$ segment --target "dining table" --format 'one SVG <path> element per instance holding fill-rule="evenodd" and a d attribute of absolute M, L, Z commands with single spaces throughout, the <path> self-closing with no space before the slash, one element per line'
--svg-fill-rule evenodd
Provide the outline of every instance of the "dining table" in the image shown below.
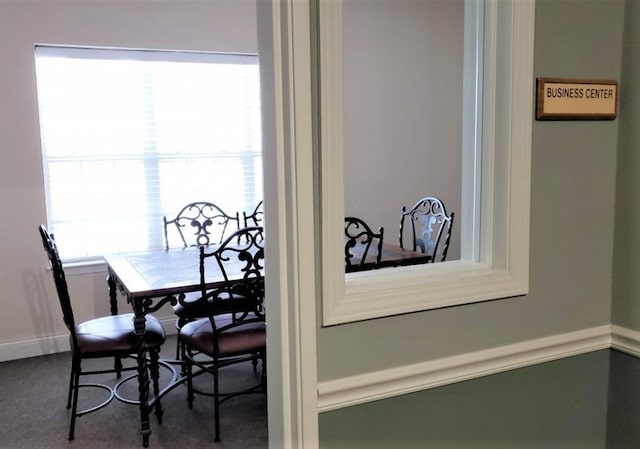
<path fill-rule="evenodd" d="M 418 250 L 412 250 L 408 248 L 403 248 L 398 245 L 387 243 L 383 243 L 381 251 L 381 256 L 379 264 L 376 259 L 377 251 L 373 246 L 368 250 L 363 264 L 354 265 L 349 269 L 352 271 L 365 271 L 380 268 L 398 267 L 428 263 L 432 260 L 431 256 Z M 365 244 L 357 244 L 349 248 L 349 253 L 351 254 L 354 261 L 360 261 L 366 248 Z M 347 240 L 345 237 L 345 244 Z"/>
<path fill-rule="evenodd" d="M 118 293 L 124 297 L 133 310 L 135 333 L 138 341 L 136 348 L 138 369 L 140 421 L 143 446 L 147 447 L 151 431 L 149 419 L 151 409 L 162 396 L 177 385 L 178 378 L 174 370 L 173 381 L 150 400 L 149 395 L 149 378 L 146 367 L 146 352 L 143 344 L 144 338 L 146 315 L 157 311 L 167 304 L 176 305 L 180 295 L 201 290 L 199 248 L 195 247 L 151 250 L 133 253 L 114 254 L 104 256 L 107 267 L 107 281 L 109 292 L 111 314 L 118 314 Z M 219 266 L 212 262 L 206 268 L 205 285 L 207 289 L 214 288 L 224 282 L 224 276 Z M 226 267 L 227 274 L 233 276 L 241 276 L 241 265 L 236 267 Z M 155 408 L 158 421 L 162 421 L 162 409 L 159 402 Z"/>
<path fill-rule="evenodd" d="M 139 252 L 105 255 L 111 314 L 118 314 L 118 300 L 119 294 L 124 297 L 134 312 L 134 325 L 136 337 L 137 371 L 139 386 L 140 430 L 143 440 L 143 445 L 147 448 L 151 431 L 149 418 L 151 410 L 159 399 L 183 380 L 174 374 L 173 380 L 162 390 L 149 399 L 149 376 L 146 368 L 146 352 L 143 344 L 144 338 L 146 315 L 157 311 L 167 304 L 176 305 L 181 295 L 201 290 L 199 248 L 195 247 L 150 250 Z M 385 243 L 383 246 L 380 267 L 393 267 L 430 262 L 430 257 L 420 252 Z M 211 260 L 206 267 L 205 288 L 210 289 L 220 285 L 225 280 L 221 268 Z M 224 266 L 229 277 L 241 277 L 243 265 Z M 155 412 L 160 422 L 162 418 L 162 409 L 158 401 Z M 365 268 L 373 268 L 365 261 Z M 214 250 L 216 245 L 211 245 L 209 250 Z M 174 361 L 177 365 L 181 361 Z"/>

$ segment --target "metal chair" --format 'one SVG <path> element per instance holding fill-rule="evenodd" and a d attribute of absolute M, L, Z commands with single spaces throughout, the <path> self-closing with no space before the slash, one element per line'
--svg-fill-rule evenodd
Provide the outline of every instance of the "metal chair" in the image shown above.
<path fill-rule="evenodd" d="M 128 403 L 139 403 L 119 397 L 117 393 L 118 386 L 135 376 L 130 377 L 111 387 L 107 385 L 95 383 L 80 383 L 80 376 L 114 373 L 120 379 L 121 371 L 137 369 L 137 367 L 122 368 L 120 359 L 137 354 L 137 340 L 135 332 L 132 313 L 106 316 L 78 323 L 75 322 L 74 316 L 65 275 L 54 237 L 42 224 L 39 230 L 49 261 L 63 315 L 64 322 L 70 333 L 72 360 L 69 384 L 67 408 L 71 408 L 71 419 L 68 439 L 73 441 L 76 417 L 102 409 L 115 398 Z M 165 332 L 160 322 L 153 316 L 147 314 L 144 342 L 145 349 L 149 355 L 148 365 L 153 383 L 154 393 L 157 397 L 159 391 L 159 350 L 165 339 Z M 84 387 L 94 387 L 108 390 L 108 398 L 98 405 L 81 411 L 77 411 L 79 390 Z M 112 369 L 84 371 L 81 366 L 84 359 L 116 358 L 116 366 Z M 162 411 L 160 401 L 156 400 L 154 405 L 157 418 L 161 423 Z"/>
<path fill-rule="evenodd" d="M 216 204 L 209 202 L 195 202 L 188 204 L 182 208 L 175 218 L 168 220 L 166 216 L 163 217 L 166 249 L 170 249 L 170 230 L 179 237 L 183 247 L 194 246 L 206 246 L 210 244 L 219 244 L 226 238 L 229 233 L 234 232 L 240 228 L 240 223 L 238 211 L 233 215 L 228 214 Z"/>
<path fill-rule="evenodd" d="M 405 218 L 409 219 L 411 234 L 411 244 L 414 251 L 419 250 L 430 256 L 429 262 L 443 262 L 446 258 L 449 246 L 454 219 L 454 213 L 447 214 L 445 207 L 441 200 L 435 197 L 424 197 L 417 202 L 412 208 L 408 210 L 403 206 L 401 210 L 401 215 L 399 231 L 399 241 L 400 247 L 404 248 L 403 238 L 405 231 Z"/>
<path fill-rule="evenodd" d="M 180 330 L 180 338 L 184 345 L 189 407 L 192 407 L 195 393 L 214 396 L 214 414 L 215 442 L 220 441 L 220 405 L 225 401 L 242 394 L 266 392 L 265 364 L 266 360 L 266 327 L 263 303 L 264 297 L 264 279 L 262 274 L 264 262 L 264 243 L 262 227 L 247 227 L 233 234 L 211 253 L 204 247 L 200 247 L 201 298 L 197 301 L 209 310 L 207 317 L 185 324 Z M 231 365 L 249 361 L 255 364 L 261 360 L 262 368 L 257 384 L 246 390 L 222 393 L 219 389 L 220 369 Z M 207 286 L 205 273 L 207 263 L 213 263 L 221 270 L 224 280 L 213 288 Z M 211 374 L 213 378 L 213 392 L 198 391 L 193 384 L 193 378 L 206 373 Z M 229 273 L 230 267 L 234 267 L 235 274 Z M 243 273 L 237 277 L 238 268 Z M 198 368 L 195 373 L 194 366 Z"/>
<path fill-rule="evenodd" d="M 182 208 L 175 218 L 170 220 L 163 216 L 166 249 L 170 249 L 170 235 L 176 235 L 180 238 L 181 246 L 185 248 L 191 246 L 207 246 L 211 244 L 219 244 L 230 234 L 238 230 L 240 226 L 239 214 L 229 215 L 216 204 L 209 202 L 196 202 L 188 204 Z M 173 306 L 174 313 L 177 317 L 176 326 L 178 330 L 187 322 L 206 316 L 207 310 L 197 304 L 197 294 L 189 294 L 186 300 Z M 176 358 L 180 358 L 182 350 L 180 340 L 178 339 L 176 351 Z"/>
<path fill-rule="evenodd" d="M 381 226 L 376 234 L 362 219 L 355 217 L 345 217 L 345 272 L 351 272 L 377 268 L 380 266 L 382 251 L 384 230 Z M 372 244 L 377 241 L 373 248 L 375 249 L 375 253 L 371 254 Z"/>

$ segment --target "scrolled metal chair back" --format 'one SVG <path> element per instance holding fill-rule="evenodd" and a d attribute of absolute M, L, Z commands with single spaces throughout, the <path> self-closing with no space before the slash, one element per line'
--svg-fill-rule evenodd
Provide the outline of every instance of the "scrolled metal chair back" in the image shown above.
<path fill-rule="evenodd" d="M 405 219 L 409 219 L 412 241 L 412 249 L 415 251 L 419 250 L 424 253 L 430 256 L 430 262 L 440 262 L 445 261 L 448 251 L 454 219 L 454 212 L 448 214 L 442 201 L 435 197 L 424 197 L 417 202 L 412 208 L 407 211 L 405 206 L 402 207 L 399 233 L 399 241 L 400 247 L 404 248 Z"/>
<path fill-rule="evenodd" d="M 211 310 L 210 316 L 231 313 L 234 319 L 233 325 L 250 321 L 264 320 L 264 236 L 262 227 L 246 227 L 232 234 L 214 250 L 209 253 L 205 247 L 200 247 L 200 274 L 202 297 L 209 303 Z M 216 287 L 211 289 L 207 287 L 206 273 L 207 259 L 213 259 L 222 274 L 224 281 Z M 212 324 L 215 329 L 216 324 L 213 319 Z"/>
<path fill-rule="evenodd" d="M 244 227 L 254 226 L 263 226 L 263 201 L 260 201 L 256 206 L 253 211 L 248 214 L 246 211 L 243 211 Z"/>
<path fill-rule="evenodd" d="M 369 268 L 376 268 L 380 265 L 382 253 L 384 230 L 381 226 L 377 233 L 372 230 L 366 222 L 359 218 L 355 217 L 345 217 L 345 268 L 346 272 L 351 272 Z M 378 240 L 374 247 L 376 252 L 374 261 L 373 263 L 366 261 L 370 258 L 369 250 L 370 252 L 373 242 Z M 357 251 L 359 258 L 354 250 L 357 245 L 362 245 L 362 251 Z"/>
<path fill-rule="evenodd" d="M 169 230 L 175 230 L 181 240 L 183 247 L 194 246 L 207 246 L 211 244 L 220 244 L 230 233 L 238 230 L 240 226 L 239 213 L 237 212 L 233 215 L 228 214 L 216 204 L 209 202 L 196 202 L 185 205 L 174 219 L 168 220 L 166 216 L 163 219 L 164 223 L 165 245 L 167 250 L 170 247 Z"/>

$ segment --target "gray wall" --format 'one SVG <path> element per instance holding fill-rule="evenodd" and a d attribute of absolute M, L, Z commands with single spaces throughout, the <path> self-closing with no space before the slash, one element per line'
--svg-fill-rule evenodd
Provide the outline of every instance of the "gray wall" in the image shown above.
<path fill-rule="evenodd" d="M 640 260 L 635 249 L 640 240 L 633 238 L 640 197 L 636 191 L 640 158 L 636 156 L 638 95 L 625 83 L 621 89 L 621 107 L 618 121 L 533 122 L 530 292 L 527 296 L 326 328 L 318 330 L 319 375 L 320 381 L 370 371 L 609 323 L 640 329 L 639 303 L 633 279 Z M 638 446 L 637 376 L 639 361 L 614 351 L 603 351 L 403 396 L 320 414 L 321 448 L 503 448 L 634 448 Z M 540 0 L 536 1 L 535 76 L 586 78 L 621 79 L 625 6 L 623 1 L 579 0 Z M 639 15 L 637 2 L 626 13 L 624 79 L 638 79 L 638 31 Z M 616 173 L 618 127 L 620 123 L 620 155 L 616 198 Z M 614 216 L 616 253 L 614 261 Z"/>
<path fill-rule="evenodd" d="M 606 324 L 610 321 L 612 279 L 616 157 L 618 120 L 606 121 L 535 122 L 533 126 L 532 166 L 530 290 L 526 296 L 373 320 L 318 329 L 318 378 L 322 381 L 469 352 Z M 602 1 L 539 0 L 536 4 L 535 76 L 620 79 L 624 4 L 622 0 Z"/>
<path fill-rule="evenodd" d="M 640 359 L 617 351 L 611 351 L 610 357 L 607 428 L 607 449 L 634 449 L 640 446 L 640 397 Z"/>
<path fill-rule="evenodd" d="M 615 247 L 612 317 L 612 323 L 640 331 L 640 240 L 637 236 L 640 228 L 640 126 L 640 89 L 638 85 L 640 72 L 640 3 L 629 0 L 626 5 L 623 56 L 623 70 L 620 89 L 620 132 L 619 136 L 615 233 Z"/>
<path fill-rule="evenodd" d="M 320 449 L 326 449 L 604 449 L 607 396 L 608 362 L 609 351 L 605 350 L 446 386 L 320 415 Z"/>
<path fill-rule="evenodd" d="M 640 127 L 640 89 L 636 86 L 640 75 L 640 30 L 640 5 L 637 1 L 627 0 L 625 14 L 622 74 L 620 86 L 619 135 L 616 203 L 612 306 L 612 324 L 640 331 L 640 240 L 636 237 L 640 220 L 640 195 L 638 191 L 640 176 Z M 639 359 L 612 350 L 610 362 L 609 399 L 607 433 L 607 449 L 631 449 L 640 446 L 640 363 Z"/>

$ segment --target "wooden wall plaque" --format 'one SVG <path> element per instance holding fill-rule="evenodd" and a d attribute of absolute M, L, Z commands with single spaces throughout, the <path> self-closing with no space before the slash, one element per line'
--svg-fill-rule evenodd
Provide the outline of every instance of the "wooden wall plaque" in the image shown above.
<path fill-rule="evenodd" d="M 612 120 L 616 118 L 617 111 L 618 85 L 617 81 L 611 80 L 589 80 L 554 78 L 537 78 L 536 115 L 536 120 Z"/>

